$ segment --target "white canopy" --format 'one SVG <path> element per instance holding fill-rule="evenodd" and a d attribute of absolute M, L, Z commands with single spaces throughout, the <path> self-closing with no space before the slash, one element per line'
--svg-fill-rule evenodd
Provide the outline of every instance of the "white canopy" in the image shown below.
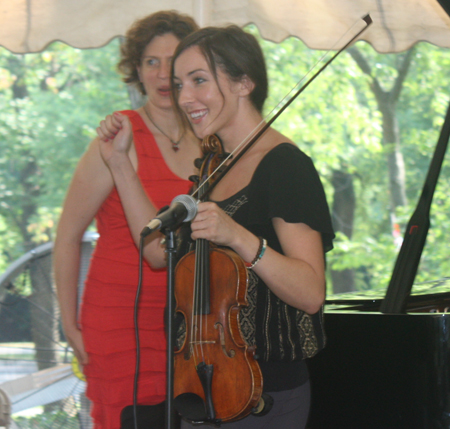
<path fill-rule="evenodd" d="M 174 9 L 193 16 L 201 26 L 234 23 L 241 26 L 251 23 L 256 24 L 264 38 L 278 42 L 289 36 L 296 36 L 311 48 L 320 49 L 339 48 L 334 43 L 360 18 L 370 12 L 374 24 L 360 37 L 370 43 L 379 52 L 401 52 L 419 41 L 426 41 L 442 47 L 450 47 L 450 19 L 437 0 L 167 0 L 163 2 L 159 0 L 0 0 L 0 44 L 15 53 L 39 52 L 52 42 L 58 40 L 79 48 L 92 48 L 102 46 L 116 36 L 124 34 L 133 21 L 161 9 Z"/>

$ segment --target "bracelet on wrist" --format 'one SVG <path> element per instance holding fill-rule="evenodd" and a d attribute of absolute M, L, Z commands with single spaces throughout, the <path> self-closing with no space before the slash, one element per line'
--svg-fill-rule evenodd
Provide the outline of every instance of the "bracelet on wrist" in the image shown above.
<path fill-rule="evenodd" d="M 259 247 L 255 257 L 251 263 L 245 262 L 246 267 L 249 269 L 253 269 L 263 256 L 265 252 L 267 245 L 267 240 L 261 237 L 258 237 L 260 241 Z"/>

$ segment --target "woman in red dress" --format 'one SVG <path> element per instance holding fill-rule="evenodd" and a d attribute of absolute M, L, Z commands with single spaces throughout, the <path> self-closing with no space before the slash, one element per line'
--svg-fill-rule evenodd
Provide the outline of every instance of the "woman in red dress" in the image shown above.
<path fill-rule="evenodd" d="M 92 413 L 96 429 L 113 429 L 121 427 L 120 414 L 123 408 L 133 403 L 133 381 L 136 358 L 136 347 L 133 318 L 133 310 L 138 278 L 138 245 L 140 232 L 161 207 L 169 204 L 176 195 L 187 193 L 190 186 L 188 177 L 194 173 L 194 159 L 199 156 L 198 140 L 191 132 L 180 125 L 174 112 L 170 96 L 170 64 L 173 53 L 180 40 L 197 28 L 192 18 L 172 12 L 158 12 L 135 23 L 128 33 L 119 67 L 125 74 L 125 82 L 137 84 L 147 98 L 146 105 L 134 111 L 128 110 L 107 117 L 104 124 L 115 124 L 127 138 L 111 140 L 111 135 L 104 135 L 93 140 L 77 167 L 65 201 L 58 228 L 54 252 L 54 271 L 65 334 L 87 378 L 87 395 L 93 403 Z M 152 268 L 145 263 L 139 313 L 141 361 L 139 378 L 138 403 L 148 405 L 160 404 L 166 397 L 166 347 L 163 315 L 166 298 L 166 274 L 162 268 L 166 262 L 162 258 Z M 77 289 L 81 237 L 95 217 L 100 236 L 95 249 L 85 287 L 80 320 L 77 315 Z M 153 252 L 161 247 L 161 236 L 153 234 L 146 244 L 146 253 Z M 161 412 L 165 407 L 157 407 Z"/>

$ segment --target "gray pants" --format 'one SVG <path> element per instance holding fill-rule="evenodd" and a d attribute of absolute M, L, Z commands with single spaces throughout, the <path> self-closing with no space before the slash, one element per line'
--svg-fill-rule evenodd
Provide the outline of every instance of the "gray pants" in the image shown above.
<path fill-rule="evenodd" d="M 243 419 L 236 422 L 228 423 L 224 423 L 221 428 L 226 429 L 303 429 L 306 427 L 310 405 L 310 381 L 301 386 L 292 390 L 268 393 L 274 400 L 274 404 L 272 410 L 266 415 L 262 417 L 258 417 L 250 415 Z M 212 427 L 208 425 L 193 425 L 183 420 L 181 424 L 181 429 L 191 429 L 207 427 Z"/>

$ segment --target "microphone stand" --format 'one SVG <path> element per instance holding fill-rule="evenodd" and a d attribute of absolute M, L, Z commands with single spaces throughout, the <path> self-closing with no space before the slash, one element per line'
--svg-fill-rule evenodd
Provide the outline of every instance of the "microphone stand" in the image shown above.
<path fill-rule="evenodd" d="M 176 250 L 175 245 L 175 232 L 169 228 L 165 228 L 163 232 L 166 237 L 167 269 L 167 318 L 166 322 L 167 338 L 167 388 L 166 411 L 166 429 L 174 429 L 174 425 L 175 421 L 173 404 L 174 354 L 175 334 L 173 329 L 174 325 L 174 312 L 175 308 L 174 287 L 175 254 Z"/>
<path fill-rule="evenodd" d="M 175 335 L 174 329 L 175 303 L 174 283 L 175 275 L 175 255 L 176 251 L 175 240 L 175 230 L 180 226 L 182 222 L 191 220 L 197 212 L 196 202 L 191 196 L 185 195 L 180 195 L 175 197 L 172 203 L 178 203 L 184 207 L 184 211 L 176 208 L 176 206 L 166 207 L 162 208 L 158 213 L 162 217 L 157 217 L 151 221 L 141 232 L 141 237 L 147 236 L 153 231 L 159 229 L 165 236 L 167 259 L 167 282 L 166 315 L 167 351 L 166 355 L 167 359 L 166 365 L 167 381 L 166 386 L 167 390 L 165 411 L 166 423 L 166 429 L 175 429 L 175 416 L 173 403 L 174 387 L 174 357 Z M 169 217 L 164 218 L 163 214 L 166 210 Z M 154 220 L 158 222 L 153 224 Z"/>

